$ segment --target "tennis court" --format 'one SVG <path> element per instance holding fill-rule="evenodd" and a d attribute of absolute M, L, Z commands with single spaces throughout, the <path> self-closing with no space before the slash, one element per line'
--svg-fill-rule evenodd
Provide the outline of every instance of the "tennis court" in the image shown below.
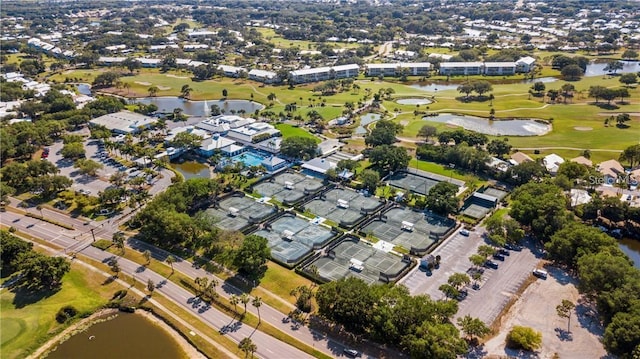
<path fill-rule="evenodd" d="M 326 280 L 332 281 L 351 276 L 362 279 L 368 283 L 384 282 L 381 278 L 381 273 L 390 276 L 395 276 L 411 265 L 401 259 L 403 258 L 377 250 L 365 243 L 355 239 L 351 240 L 345 240 L 329 251 L 329 255 L 317 259 L 309 264 L 317 267 L 319 276 Z"/>
<path fill-rule="evenodd" d="M 319 249 L 328 243 L 334 236 L 330 229 L 309 222 L 292 214 L 287 214 L 264 226 L 264 229 L 254 232 L 253 234 L 266 238 L 269 242 L 272 257 L 280 262 L 288 264 L 293 264 L 298 262 L 315 249 Z"/>
<path fill-rule="evenodd" d="M 466 216 L 476 219 L 480 219 L 482 218 L 492 210 L 492 207 L 488 207 L 473 203 L 471 203 L 462 208 L 464 209 L 460 212 Z"/>
<path fill-rule="evenodd" d="M 411 192 L 419 194 L 424 196 L 428 194 L 430 189 L 441 181 L 435 179 L 424 176 L 418 175 L 412 173 L 404 172 L 398 172 L 388 177 L 386 181 L 391 185 L 398 188 Z"/>
<path fill-rule="evenodd" d="M 305 210 L 318 216 L 326 218 L 345 227 L 349 228 L 369 214 L 380 208 L 383 204 L 376 197 L 367 197 L 357 192 L 350 190 L 337 188 L 327 192 L 320 198 L 315 199 L 305 205 Z"/>
<path fill-rule="evenodd" d="M 255 185 L 253 189 L 261 195 L 272 198 L 280 202 L 292 205 L 302 200 L 307 194 L 316 192 L 324 186 L 322 182 L 315 178 L 296 173 L 291 173 L 285 172 L 274 177 L 269 181 L 265 181 Z"/>
<path fill-rule="evenodd" d="M 231 196 L 220 201 L 217 208 L 210 208 L 205 211 L 216 220 L 216 226 L 225 230 L 241 230 L 252 224 L 258 223 L 277 211 L 276 207 L 266 204 L 257 202 L 249 197 L 241 196 Z"/>
<path fill-rule="evenodd" d="M 456 221 L 435 215 L 429 212 L 418 212 L 405 208 L 393 208 L 384 213 L 384 220 L 376 219 L 365 226 L 361 231 L 367 234 L 370 234 L 379 239 L 418 253 L 426 252 L 434 243 L 448 231 L 455 226 Z"/>
<path fill-rule="evenodd" d="M 508 192 L 495 188 L 491 187 L 487 187 L 481 192 L 484 194 L 492 196 L 497 198 L 501 201 L 502 200 L 508 195 Z"/>

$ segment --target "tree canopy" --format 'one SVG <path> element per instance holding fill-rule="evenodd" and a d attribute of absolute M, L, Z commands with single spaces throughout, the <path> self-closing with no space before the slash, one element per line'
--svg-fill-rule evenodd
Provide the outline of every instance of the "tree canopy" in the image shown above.
<path fill-rule="evenodd" d="M 280 151 L 283 155 L 288 157 L 293 158 L 300 160 L 307 160 L 316 157 L 318 149 L 317 144 L 313 138 L 298 136 L 291 136 L 283 139 L 281 143 Z"/>

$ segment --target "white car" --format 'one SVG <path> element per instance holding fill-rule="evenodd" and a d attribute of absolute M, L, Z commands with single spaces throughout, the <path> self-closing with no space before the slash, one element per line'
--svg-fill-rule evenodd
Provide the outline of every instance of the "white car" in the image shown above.
<path fill-rule="evenodd" d="M 469 236 L 470 234 L 471 233 L 467 230 L 465 229 L 461 229 L 459 233 L 464 236 Z"/>

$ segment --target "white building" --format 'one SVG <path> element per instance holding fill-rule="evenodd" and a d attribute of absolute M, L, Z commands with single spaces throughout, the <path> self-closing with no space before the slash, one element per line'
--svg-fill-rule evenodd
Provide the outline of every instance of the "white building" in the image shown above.
<path fill-rule="evenodd" d="M 140 128 L 150 128 L 158 119 L 128 111 L 121 111 L 119 112 L 105 115 L 91 120 L 89 125 L 98 126 L 103 126 L 115 133 L 121 134 L 136 133 L 140 131 Z"/>
<path fill-rule="evenodd" d="M 528 56 L 520 58 L 516 62 L 516 71 L 522 73 L 526 73 L 530 72 L 534 69 L 536 61 L 536 59 L 532 57 Z"/>
<path fill-rule="evenodd" d="M 258 122 L 245 126 L 234 128 L 228 131 L 227 136 L 232 139 L 245 143 L 251 143 L 260 142 L 269 138 L 274 137 L 280 136 L 280 131 L 273 126 L 269 124 L 262 122 Z"/>
<path fill-rule="evenodd" d="M 556 174 L 558 170 L 560 165 L 566 161 L 563 158 L 556 154 L 552 154 L 545 156 L 543 159 L 543 163 L 547 170 L 551 175 L 555 175 Z"/>
<path fill-rule="evenodd" d="M 367 76 L 377 76 L 381 75 L 386 76 L 398 76 L 402 75 L 403 71 L 407 71 L 407 75 L 411 75 L 415 76 L 420 75 L 427 75 L 430 70 L 432 65 L 429 63 L 387 63 L 383 64 L 365 64 L 365 72 Z"/>
<path fill-rule="evenodd" d="M 100 58 L 99 56 L 97 63 L 98 65 L 109 66 L 119 65 L 127 59 L 126 57 L 111 57 L 101 56 Z"/>
<path fill-rule="evenodd" d="M 227 138 L 217 135 L 215 135 L 201 142 L 201 145 L 199 149 L 197 149 L 198 154 L 205 157 L 210 157 L 214 154 L 216 150 L 220 150 L 228 146 L 235 144 L 235 141 L 229 138 Z"/>
<path fill-rule="evenodd" d="M 516 68 L 516 62 L 484 62 L 484 74 L 488 76 L 511 75 L 515 74 Z"/>
<path fill-rule="evenodd" d="M 355 64 L 347 64 L 349 65 L 344 65 L 329 67 L 323 67 L 304 69 L 289 72 L 290 80 L 293 83 L 305 83 L 323 81 L 334 79 L 341 79 L 353 77 L 357 77 L 360 69 L 359 65 Z"/>
<path fill-rule="evenodd" d="M 440 64 L 440 75 L 479 75 L 483 73 L 484 66 L 482 62 L 444 62 Z"/>
<path fill-rule="evenodd" d="M 249 79 L 259 82 L 270 84 L 280 82 L 280 80 L 275 72 L 257 69 L 253 69 L 248 72 Z"/>

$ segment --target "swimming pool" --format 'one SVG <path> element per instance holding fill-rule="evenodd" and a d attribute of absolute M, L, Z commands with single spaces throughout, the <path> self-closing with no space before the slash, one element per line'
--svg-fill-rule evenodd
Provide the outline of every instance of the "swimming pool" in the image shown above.
<path fill-rule="evenodd" d="M 230 158 L 233 163 L 240 162 L 244 163 L 247 167 L 255 166 L 259 166 L 265 158 L 261 155 L 254 152 L 248 151 Z"/>

